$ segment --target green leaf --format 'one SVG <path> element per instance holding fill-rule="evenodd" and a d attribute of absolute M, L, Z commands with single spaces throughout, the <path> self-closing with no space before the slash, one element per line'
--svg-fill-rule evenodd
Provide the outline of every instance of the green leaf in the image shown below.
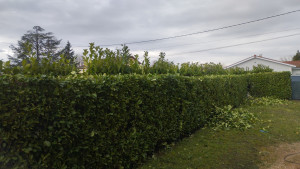
<path fill-rule="evenodd" d="M 30 147 L 26 148 L 24 148 L 23 151 L 28 154 L 29 153 L 32 151 L 32 148 Z"/>
<path fill-rule="evenodd" d="M 93 130 L 90 135 L 92 138 L 95 134 L 95 132 Z"/>
<path fill-rule="evenodd" d="M 52 144 L 48 141 L 44 141 L 44 145 L 47 147 L 50 147 L 51 145 Z"/>

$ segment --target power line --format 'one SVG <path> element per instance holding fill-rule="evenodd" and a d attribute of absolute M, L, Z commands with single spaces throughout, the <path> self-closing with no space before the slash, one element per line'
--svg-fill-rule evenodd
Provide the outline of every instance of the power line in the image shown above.
<path fill-rule="evenodd" d="M 243 36 L 238 37 L 234 38 L 232 38 L 217 40 L 210 41 L 195 43 L 191 43 L 179 45 L 176 45 L 164 47 L 160 47 L 159 49 L 173 48 L 176 47 L 183 46 L 187 46 L 201 44 L 215 42 L 223 41 L 228 40 L 232 40 L 242 38 L 251 37 L 264 35 L 276 33 L 289 31 L 294 30 L 299 30 L 300 28 L 295 28 L 291 29 L 287 29 L 280 31 L 269 32 L 260 34 L 255 34 Z M 150 49 L 146 49 L 143 51 L 153 50 L 158 48 L 151 48 Z"/>
<path fill-rule="evenodd" d="M 277 17 L 287 15 L 292 13 L 299 12 L 300 10 L 300 9 L 298 10 L 290 11 L 288 12 L 279 14 L 266 17 L 254 20 L 249 21 L 236 24 L 220 27 L 218 28 L 210 29 L 202 31 L 185 34 L 173 36 L 161 38 L 146 40 L 141 41 L 127 42 L 116 44 L 111 44 L 99 45 L 102 46 L 118 46 L 124 44 L 128 45 L 131 44 L 147 43 L 152 42 L 158 41 L 171 39 L 183 37 L 199 34 L 216 31 L 224 29 L 226 29 L 243 25 L 247 24 L 261 21 Z M 87 47 L 85 46 L 76 46 L 79 47 Z"/>
<path fill-rule="evenodd" d="M 204 31 L 194 32 L 192 33 L 179 35 L 167 37 L 155 39 L 146 40 L 140 41 L 128 42 L 116 44 L 109 44 L 99 45 L 102 46 L 119 46 L 125 44 L 127 45 L 132 44 L 146 43 L 150 42 L 154 42 L 164 40 L 172 39 L 189 36 L 199 34 L 216 31 L 224 29 L 226 29 L 243 25 L 247 24 L 261 21 L 277 17 L 287 15 L 293 13 L 299 12 L 300 10 L 300 9 L 298 10 L 290 11 L 288 12 L 279 14 L 266 17 L 254 20 L 249 21 L 236 24 L 225 26 L 217 28 L 205 30 Z M 89 47 L 87 46 L 72 46 L 75 47 Z M 9 44 L 6 42 L 0 42 L 0 43 L 4 43 Z"/>
<path fill-rule="evenodd" d="M 205 49 L 196 51 L 186 52 L 171 54 L 169 54 L 173 56 L 176 55 L 188 54 L 195 53 L 200 53 L 202 52 L 215 50 L 227 48 L 239 46 L 251 44 L 256 43 L 268 41 L 279 39 L 295 36 L 296 36 L 300 35 L 300 33 L 296 33 L 298 34 L 293 34 L 285 36 L 283 36 L 272 38 L 256 41 L 249 42 L 245 43 L 241 43 L 233 45 L 224 46 L 213 48 Z"/>

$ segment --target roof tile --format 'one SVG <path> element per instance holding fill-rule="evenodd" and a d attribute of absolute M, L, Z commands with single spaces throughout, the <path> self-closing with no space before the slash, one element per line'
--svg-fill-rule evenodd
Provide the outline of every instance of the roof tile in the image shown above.
<path fill-rule="evenodd" d="M 292 64 L 290 65 L 295 65 L 296 67 L 300 67 L 300 61 L 283 61 L 283 63 Z"/>

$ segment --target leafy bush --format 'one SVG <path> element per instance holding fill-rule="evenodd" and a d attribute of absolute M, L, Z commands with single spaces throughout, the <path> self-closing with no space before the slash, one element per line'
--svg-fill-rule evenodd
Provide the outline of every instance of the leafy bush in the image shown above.
<path fill-rule="evenodd" d="M 115 51 L 108 49 L 104 49 L 91 43 L 89 50 L 86 49 L 83 54 L 84 56 L 85 65 L 87 65 L 87 74 L 95 75 L 96 74 L 108 74 L 112 75 L 121 74 L 150 74 L 148 73 L 155 74 L 176 74 L 178 71 L 178 66 L 173 63 L 165 59 L 165 53 L 161 52 L 157 61 L 151 66 L 150 61 L 148 56 L 148 52 L 145 52 L 144 56 L 144 60 L 141 64 L 139 61 L 139 56 L 131 54 L 128 46 L 124 45 L 121 50 L 118 49 Z"/>
<path fill-rule="evenodd" d="M 268 73 L 263 73 L 249 74 L 249 92 L 251 96 L 256 97 L 262 97 L 269 96 L 281 99 L 290 99 L 291 97 L 291 81 L 290 76 L 291 76 L 290 72 L 270 72 Z"/>
<path fill-rule="evenodd" d="M 224 69 L 222 65 L 220 64 L 211 63 L 199 64 L 198 62 L 194 63 L 188 63 L 182 63 L 179 71 L 180 75 L 187 76 L 195 76 L 214 75 L 224 75 L 228 74 L 235 75 L 247 74 L 254 73 L 258 73 L 271 72 L 274 70 L 272 69 L 271 69 L 267 66 L 261 65 L 255 66 L 254 65 L 252 71 L 243 69 L 245 68 L 235 67 L 227 69 Z"/>
<path fill-rule="evenodd" d="M 235 67 L 227 69 L 226 70 L 228 74 L 233 74 L 237 75 L 249 73 L 251 72 L 247 71 L 243 68 L 238 67 Z"/>
<path fill-rule="evenodd" d="M 272 69 L 267 66 L 260 64 L 256 65 L 258 66 L 253 66 L 253 68 L 251 72 L 254 73 L 271 72 L 273 72 L 273 69 Z"/>
<path fill-rule="evenodd" d="M 248 128 L 254 117 L 240 109 L 233 109 L 244 102 L 248 94 L 255 96 L 272 96 L 276 98 L 289 98 L 291 94 L 289 72 L 277 73 L 264 73 L 237 75 L 190 77 L 175 75 L 136 75 L 132 74 L 126 75 L 87 75 L 55 76 L 37 75 L 33 76 L 17 74 L 13 75 L 5 74 L 6 70 L 10 69 L 9 64 L 4 64 L 4 73 L 0 77 L 0 165 L 4 168 L 134 168 L 155 151 L 167 143 L 173 142 L 185 136 L 206 125 L 208 120 L 217 128 L 227 127 Z M 227 105 L 233 105 L 220 109 L 215 107 L 223 107 Z"/>
<path fill-rule="evenodd" d="M 141 74 L 143 69 L 139 66 L 138 55 L 133 56 L 130 52 L 129 48 L 128 47 L 124 45 L 122 49 L 121 50 L 117 49 L 116 51 L 111 50 L 107 48 L 107 49 L 100 48 L 99 46 L 94 46 L 94 43 L 90 43 L 90 45 L 89 50 L 85 49 L 83 54 L 83 58 L 86 66 L 87 66 L 87 73 L 92 75 L 99 74 L 110 74 L 112 75 L 121 73 L 122 74 L 127 74 L 134 73 Z"/>
<path fill-rule="evenodd" d="M 207 125 L 207 126 L 212 128 L 215 130 L 232 128 L 236 128 L 242 130 L 252 127 L 255 122 L 258 121 L 257 117 L 252 113 L 251 113 L 244 109 L 240 108 L 238 108 L 234 109 L 231 105 L 229 105 L 222 108 L 216 107 L 216 109 L 212 114 Z"/>
<path fill-rule="evenodd" d="M 159 59 L 155 61 L 153 65 L 150 65 L 150 59 L 146 50 L 145 52 L 144 59 L 140 64 L 138 55 L 133 55 L 129 50 L 128 46 L 124 45 L 122 49 L 112 50 L 108 49 L 104 49 L 99 46 L 95 46 L 94 43 L 90 43 L 89 49 L 85 49 L 83 55 L 85 64 L 87 67 L 86 73 L 91 75 L 104 74 L 114 75 L 119 74 L 179 74 L 185 76 L 200 76 L 211 75 L 242 74 L 256 73 L 267 72 L 272 72 L 272 69 L 266 66 L 262 65 L 254 66 L 252 71 L 246 70 L 237 67 L 228 69 L 224 69 L 221 64 L 210 63 L 200 64 L 198 62 L 194 63 L 189 62 L 176 65 L 166 59 L 166 55 L 163 51 L 159 55 Z"/>
<path fill-rule="evenodd" d="M 245 100 L 247 93 L 247 76 L 236 76 L 186 77 L 170 75 L 145 76 L 139 75 L 93 76 L 81 76 L 77 75 L 64 77 L 9 75 L 2 75 L 0 79 L 0 132 L 0 165 L 6 168 L 123 168 L 134 168 L 155 151 L 166 143 L 170 143 L 190 134 L 197 129 L 205 125 L 208 118 L 215 109 L 215 106 L 222 107 L 229 104 L 235 107 L 239 105 Z"/>
<path fill-rule="evenodd" d="M 89 49 L 84 49 L 83 56 L 84 64 L 87 69 L 84 74 L 93 75 L 101 75 L 105 74 L 109 75 L 126 74 L 179 74 L 185 76 L 194 76 L 217 75 L 224 75 L 228 74 L 235 75 L 254 73 L 270 72 L 273 70 L 268 67 L 263 65 L 254 66 L 252 71 L 245 70 L 237 67 L 228 69 L 224 69 L 221 64 L 210 63 L 200 64 L 198 62 L 194 63 L 182 63 L 181 65 L 177 65 L 167 60 L 165 52 L 161 52 L 157 61 L 150 65 L 150 59 L 146 50 L 145 53 L 143 62 L 139 62 L 139 56 L 131 53 L 127 45 L 123 45 L 122 49 L 111 50 L 107 48 L 105 50 L 99 46 L 95 46 L 94 43 L 90 43 Z M 16 74 L 35 75 L 42 74 L 59 76 L 57 75 L 70 75 L 72 71 L 79 72 L 72 60 L 75 58 L 67 58 L 61 55 L 59 59 L 54 59 L 50 55 L 38 60 L 35 53 L 32 49 L 32 45 L 27 44 L 25 53 L 26 57 L 22 62 L 22 66 L 11 66 L 9 62 L 4 64 L 0 61 L 0 73 L 5 74 Z M 69 49 L 70 47 L 70 43 L 68 48 L 64 49 L 62 53 L 71 54 Z"/>
<path fill-rule="evenodd" d="M 222 75 L 227 74 L 225 68 L 224 70 L 221 64 L 208 63 L 204 64 L 199 64 L 198 62 L 194 63 L 188 63 L 190 62 L 181 64 L 180 70 L 180 74 L 184 76 L 196 76 L 213 75 Z"/>
<path fill-rule="evenodd" d="M 178 72 L 178 66 L 176 65 L 172 62 L 167 61 L 165 58 L 165 53 L 161 52 L 159 56 L 159 58 L 150 68 L 150 72 L 153 74 L 174 74 Z"/>
<path fill-rule="evenodd" d="M 72 71 L 73 72 L 77 72 L 78 71 L 75 65 L 74 64 L 70 64 L 70 60 L 67 59 L 66 60 L 62 54 L 61 56 L 57 61 L 53 61 L 52 62 L 50 58 L 41 58 L 41 62 L 39 63 L 35 57 L 30 57 L 27 62 L 27 60 L 23 60 L 22 62 L 22 66 L 14 66 L 10 64 L 10 60 L 4 63 L 0 62 L 0 74 L 13 74 L 34 75 L 50 75 L 57 76 L 62 75 L 60 76 L 70 75 Z"/>

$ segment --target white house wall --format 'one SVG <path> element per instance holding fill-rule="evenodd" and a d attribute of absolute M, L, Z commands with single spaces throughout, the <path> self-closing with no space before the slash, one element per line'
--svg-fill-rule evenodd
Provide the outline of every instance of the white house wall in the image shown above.
<path fill-rule="evenodd" d="M 292 74 L 292 76 L 300 76 L 300 68 L 294 68 Z"/>
<path fill-rule="evenodd" d="M 253 68 L 253 66 L 257 66 L 259 64 L 266 65 L 264 66 L 269 66 L 269 68 L 273 69 L 275 72 L 288 71 L 292 72 L 292 68 L 290 66 L 284 65 L 277 63 L 268 61 L 255 58 L 250 60 L 249 60 L 245 62 L 239 64 L 234 67 L 240 67 L 245 69 L 252 70 Z"/>

